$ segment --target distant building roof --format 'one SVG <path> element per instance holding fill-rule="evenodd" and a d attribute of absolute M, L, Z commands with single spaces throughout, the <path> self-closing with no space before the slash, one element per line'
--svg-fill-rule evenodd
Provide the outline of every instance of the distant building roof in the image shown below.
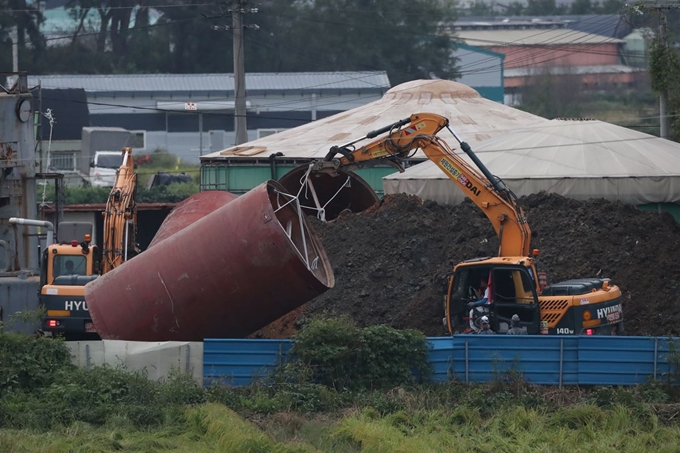
<path fill-rule="evenodd" d="M 461 18 L 454 24 L 458 26 L 471 23 L 480 22 L 495 24 L 526 24 L 546 26 L 550 24 L 556 25 L 558 24 L 570 29 L 580 31 L 587 33 L 617 38 L 621 38 L 627 35 L 632 29 L 631 25 L 625 21 L 621 15 L 617 14 L 606 14 L 604 15 L 561 15 L 539 16 L 523 16 L 459 17 Z"/>
<path fill-rule="evenodd" d="M 593 44 L 613 44 L 623 43 L 623 40 L 597 35 L 582 32 L 564 28 L 534 29 L 530 28 L 520 29 L 496 29 L 490 28 L 477 30 L 459 30 L 455 32 L 458 38 L 469 45 L 484 47 L 513 46 L 555 46 Z"/>
<path fill-rule="evenodd" d="M 593 66 L 552 66 L 548 68 L 527 67 L 513 68 L 504 70 L 504 77 L 520 77 L 537 75 L 541 74 L 541 71 L 546 70 L 551 74 L 561 75 L 609 74 L 617 74 L 641 72 L 645 71 L 644 69 L 623 65 L 595 65 Z"/>
<path fill-rule="evenodd" d="M 77 75 L 59 75 L 29 76 L 28 82 L 30 86 L 41 84 L 43 88 L 81 88 L 89 92 L 227 92 L 234 91 L 234 75 L 230 74 L 151 74 Z M 386 71 L 368 71 L 366 72 L 311 72 L 289 73 L 246 73 L 246 87 L 248 92 L 263 91 L 299 91 L 312 92 L 351 89 L 388 90 L 390 86 Z"/>

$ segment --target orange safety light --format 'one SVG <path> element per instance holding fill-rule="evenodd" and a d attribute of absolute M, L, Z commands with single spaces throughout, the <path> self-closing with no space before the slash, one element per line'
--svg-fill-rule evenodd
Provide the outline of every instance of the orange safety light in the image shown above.
<path fill-rule="evenodd" d="M 532 256 L 534 257 L 538 257 L 540 253 L 539 250 L 540 249 L 533 249 L 532 252 Z"/>
<path fill-rule="evenodd" d="M 84 241 L 85 239 L 85 242 L 89 243 L 91 240 L 91 235 L 89 234 L 85 234 Z"/>
<path fill-rule="evenodd" d="M 77 247 L 78 245 L 78 241 L 74 239 L 71 243 L 72 247 Z"/>

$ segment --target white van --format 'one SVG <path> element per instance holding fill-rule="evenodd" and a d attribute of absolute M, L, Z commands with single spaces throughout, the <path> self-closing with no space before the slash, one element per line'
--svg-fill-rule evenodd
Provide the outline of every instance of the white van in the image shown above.
<path fill-rule="evenodd" d="M 90 185 L 98 187 L 113 187 L 116 180 L 116 174 L 122 163 L 122 151 L 97 151 L 94 156 L 90 164 Z"/>

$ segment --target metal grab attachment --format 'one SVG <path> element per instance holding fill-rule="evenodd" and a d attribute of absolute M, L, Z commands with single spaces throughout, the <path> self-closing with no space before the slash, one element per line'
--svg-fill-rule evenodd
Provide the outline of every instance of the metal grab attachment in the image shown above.
<path fill-rule="evenodd" d="M 285 227 L 279 222 L 279 224 L 291 241 L 291 243 L 295 249 L 302 258 L 309 271 L 316 269 L 317 264 L 316 262 L 318 257 L 310 264 L 306 235 L 305 225 L 303 219 L 304 214 L 298 198 L 299 194 L 296 196 L 276 190 L 277 195 L 276 200 L 277 208 L 273 211 L 276 213 L 290 204 L 294 203 L 300 227 L 300 231 L 302 243 L 302 250 L 299 249 L 292 237 L 292 222 L 289 221 Z M 288 200 L 281 204 L 281 197 L 282 197 Z"/>
<path fill-rule="evenodd" d="M 300 179 L 300 188 L 297 194 L 298 200 L 303 190 L 305 191 L 305 197 L 309 198 L 310 191 L 313 199 L 316 206 L 302 206 L 303 208 L 317 211 L 317 217 L 321 222 L 326 222 L 326 208 L 337 196 L 344 188 L 351 187 L 351 178 L 348 176 L 345 182 L 325 204 L 322 207 L 318 197 L 313 182 L 310 177 L 312 171 L 315 164 L 316 163 L 312 162 L 305 173 Z"/>

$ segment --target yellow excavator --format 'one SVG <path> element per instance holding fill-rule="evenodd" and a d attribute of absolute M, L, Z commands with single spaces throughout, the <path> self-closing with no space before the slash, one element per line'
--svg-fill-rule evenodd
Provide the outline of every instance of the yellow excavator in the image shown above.
<path fill-rule="evenodd" d="M 87 283 L 108 272 L 139 252 L 136 242 L 137 220 L 134 197 L 137 180 L 131 148 L 123 148 L 122 153 L 122 164 L 117 172 L 116 181 L 109 195 L 103 217 L 103 243 L 101 261 L 97 245 L 91 244 L 92 224 L 79 222 L 63 222 L 59 224 L 58 237 L 54 245 L 50 239 L 41 257 L 41 286 L 39 298 L 41 306 L 45 309 L 45 316 L 41 323 L 41 331 L 48 336 L 62 335 L 69 339 L 98 339 L 84 296 L 84 287 Z M 49 222 L 31 221 L 24 219 L 14 219 L 14 223 L 38 226 L 43 226 Z"/>
<path fill-rule="evenodd" d="M 363 137 L 341 146 L 334 146 L 323 160 L 311 163 L 311 171 L 333 174 L 339 170 L 349 171 L 378 164 L 391 164 L 403 171 L 401 162 L 419 149 L 432 161 L 483 211 L 494 227 L 499 240 L 498 256 L 471 259 L 455 265 L 445 280 L 444 323 L 451 334 L 476 331 L 475 313 L 482 313 L 490 319 L 491 328 L 497 333 L 505 333 L 510 327 L 514 315 L 518 315 L 521 325 L 529 334 L 586 335 L 610 335 L 623 333 L 623 314 L 620 289 L 607 278 L 587 278 L 571 280 L 547 286 L 536 266 L 538 250 L 531 250 L 531 231 L 524 213 L 512 191 L 481 162 L 466 142 L 462 141 L 450 126 L 447 118 L 433 113 L 419 113 L 369 133 Z M 436 134 L 446 127 L 475 166 L 469 163 Z M 479 290 L 482 281 L 488 284 L 488 296 L 478 310 L 472 308 L 481 297 Z M 386 135 L 360 147 L 355 146 L 358 142 L 378 137 Z"/>
<path fill-rule="evenodd" d="M 103 213 L 103 238 L 101 272 L 103 275 L 119 266 L 125 261 L 137 255 L 140 251 L 136 243 L 137 227 L 137 215 L 135 197 L 137 182 L 137 176 L 134 166 L 134 161 L 131 148 L 125 147 L 122 154 L 123 158 L 122 164 L 117 172 L 116 181 L 108 197 L 106 209 Z"/>

